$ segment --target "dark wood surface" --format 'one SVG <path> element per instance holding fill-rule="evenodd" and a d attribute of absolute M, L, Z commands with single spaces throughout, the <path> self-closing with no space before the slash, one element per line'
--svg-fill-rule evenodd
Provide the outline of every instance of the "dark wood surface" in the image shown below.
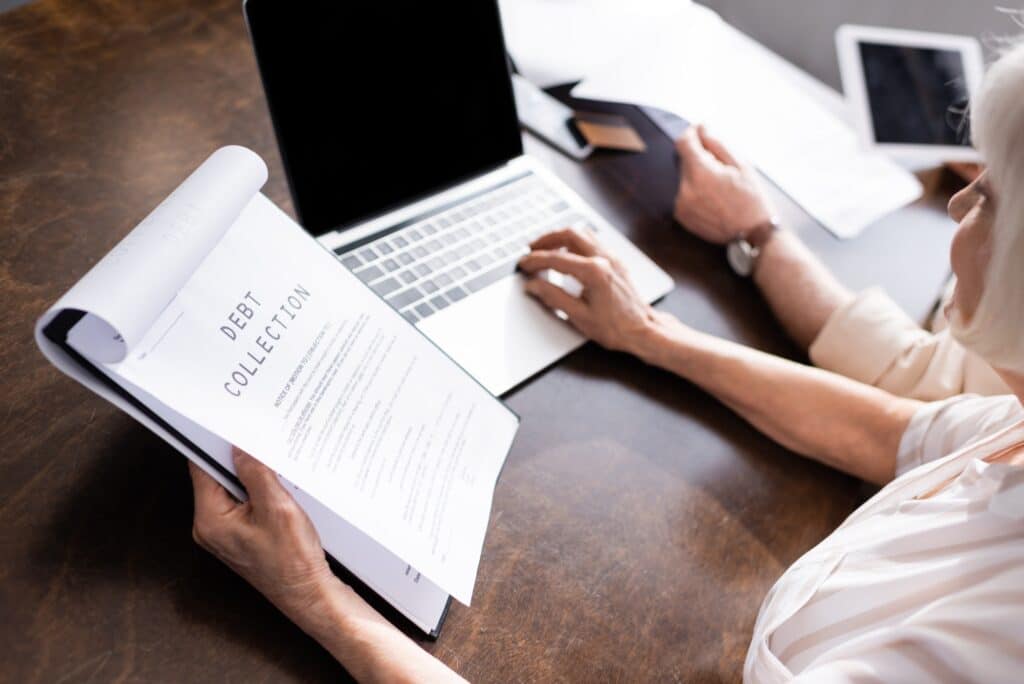
<path fill-rule="evenodd" d="M 183 459 L 160 440 L 50 367 L 30 338 L 34 320 L 214 149 L 229 142 L 251 147 L 270 163 L 269 197 L 292 211 L 238 0 L 118 2 L 41 0 L 0 16 L 0 402 L 0 680 L 14 682 L 160 681 L 332 681 L 345 675 L 324 652 L 190 539 L 191 493 Z M 676 378 L 590 344 L 511 394 L 508 401 L 524 420 L 498 487 L 472 608 L 454 604 L 441 636 L 423 646 L 473 681 L 710 681 L 738 679 L 756 613 L 764 594 L 784 569 L 856 508 L 865 491 L 858 482 L 788 453 L 762 437 L 713 399 Z M 623 108 L 651 147 L 645 155 L 601 153 L 581 166 L 529 139 L 527 149 L 543 158 L 674 277 L 678 287 L 660 306 L 701 329 L 799 359 L 749 283 L 730 274 L 719 251 L 683 234 L 670 215 L 677 174 L 670 143 L 636 110 Z M 941 217 L 942 199 L 929 199 L 886 220 L 853 242 L 838 242 L 781 198 L 784 217 L 852 287 L 881 283 L 918 318 L 926 313 L 946 272 L 944 262 L 953 224 Z"/>

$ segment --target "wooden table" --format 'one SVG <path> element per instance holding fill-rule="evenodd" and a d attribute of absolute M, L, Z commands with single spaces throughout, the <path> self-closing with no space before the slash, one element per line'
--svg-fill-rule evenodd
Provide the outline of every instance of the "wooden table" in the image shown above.
<path fill-rule="evenodd" d="M 271 166 L 267 195 L 292 210 L 238 0 L 135 1 L 42 0 L 0 16 L 0 295 L 6 313 L 0 319 L 0 432 L 0 680 L 13 682 L 160 681 L 336 681 L 343 673 L 328 655 L 190 539 L 191 492 L 182 457 L 144 429 L 54 370 L 38 353 L 31 338 L 33 321 L 216 147 L 235 142 L 258 151 Z M 439 640 L 423 646 L 472 681 L 738 680 L 757 608 L 767 590 L 786 567 L 842 521 L 864 496 L 860 483 L 778 448 L 693 385 L 590 344 L 507 397 L 524 422 L 497 489 L 472 608 L 454 604 Z M 638 111 L 622 107 L 651 147 L 645 155 L 599 154 L 581 166 L 529 139 L 527 149 L 543 158 L 674 277 L 678 287 L 660 306 L 699 328 L 798 359 L 751 284 L 730 274 L 720 251 L 684 234 L 670 219 L 677 173 L 670 144 Z M 936 197 L 893 216 L 851 243 L 834 240 L 785 199 L 779 199 L 788 223 L 854 288 L 879 282 L 916 317 L 924 316 L 942 282 L 951 228 Z"/>

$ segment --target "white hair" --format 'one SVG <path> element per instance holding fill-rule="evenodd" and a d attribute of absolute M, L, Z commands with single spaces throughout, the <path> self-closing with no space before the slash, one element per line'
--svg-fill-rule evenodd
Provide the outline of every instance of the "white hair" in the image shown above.
<path fill-rule="evenodd" d="M 994 191 L 996 207 L 994 224 L 990 238 L 991 256 L 985 275 L 984 287 L 976 310 L 968 322 L 963 321 L 959 311 L 952 311 L 950 325 L 953 336 L 996 368 L 1024 375 L 1024 40 L 1018 40 L 1007 46 L 1001 57 L 991 65 L 971 105 L 971 132 L 974 143 L 986 163 L 988 181 Z"/>

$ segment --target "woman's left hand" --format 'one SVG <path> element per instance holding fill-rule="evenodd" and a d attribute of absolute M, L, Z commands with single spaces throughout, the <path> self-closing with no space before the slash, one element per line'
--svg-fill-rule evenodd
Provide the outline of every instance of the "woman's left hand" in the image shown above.
<path fill-rule="evenodd" d="M 340 583 L 330 570 L 316 530 L 308 517 L 281 483 L 273 471 L 246 453 L 236 449 L 233 454 L 236 472 L 249 494 L 249 501 L 238 502 L 212 478 L 190 461 L 189 468 L 193 483 L 195 503 L 193 534 L 195 541 L 238 573 L 302 628 L 309 632 L 318 612 L 317 608 Z"/>
<path fill-rule="evenodd" d="M 636 353 L 638 345 L 657 320 L 657 314 L 641 297 L 630 280 L 626 269 L 616 257 L 605 250 L 591 234 L 567 228 L 540 237 L 530 245 L 532 251 L 519 262 L 520 269 L 529 277 L 525 290 L 551 308 L 563 311 L 571 324 L 587 337 L 608 349 Z M 584 288 L 579 298 L 536 275 L 547 268 L 574 277 Z"/>

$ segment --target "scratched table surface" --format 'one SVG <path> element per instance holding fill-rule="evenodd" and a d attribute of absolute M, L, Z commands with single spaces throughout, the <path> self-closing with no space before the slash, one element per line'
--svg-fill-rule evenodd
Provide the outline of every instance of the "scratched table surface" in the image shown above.
<path fill-rule="evenodd" d="M 191 488 L 182 457 L 139 425 L 53 369 L 37 351 L 31 337 L 33 321 L 214 149 L 229 142 L 251 147 L 269 162 L 268 195 L 289 213 L 292 209 L 238 0 L 135 1 L 39 0 L 0 16 L 0 302 L 0 412 L 0 682 L 164 681 L 337 681 L 347 675 L 321 648 L 191 540 Z M 630 358 L 587 345 L 506 397 L 523 424 L 497 488 L 472 607 L 454 604 L 437 641 L 409 632 L 422 646 L 472 681 L 732 681 L 738 679 L 759 603 L 781 571 L 830 532 L 864 499 L 861 483 L 778 448 L 696 387 Z M 525 144 L 672 275 L 676 289 L 659 305 L 697 328 L 800 360 L 750 283 L 730 274 L 720 250 L 685 235 L 670 216 L 678 172 L 670 143 L 634 108 L 587 103 L 587 107 L 624 113 L 650 145 L 643 155 L 601 153 L 580 165 L 527 137 Z M 782 196 L 775 196 L 786 221 L 853 288 L 880 284 L 915 317 L 924 318 L 946 274 L 945 257 L 953 226 L 943 215 L 941 191 L 848 241 L 838 242 Z M 341 178 L 338 192 L 358 191 L 358 178 Z"/>

